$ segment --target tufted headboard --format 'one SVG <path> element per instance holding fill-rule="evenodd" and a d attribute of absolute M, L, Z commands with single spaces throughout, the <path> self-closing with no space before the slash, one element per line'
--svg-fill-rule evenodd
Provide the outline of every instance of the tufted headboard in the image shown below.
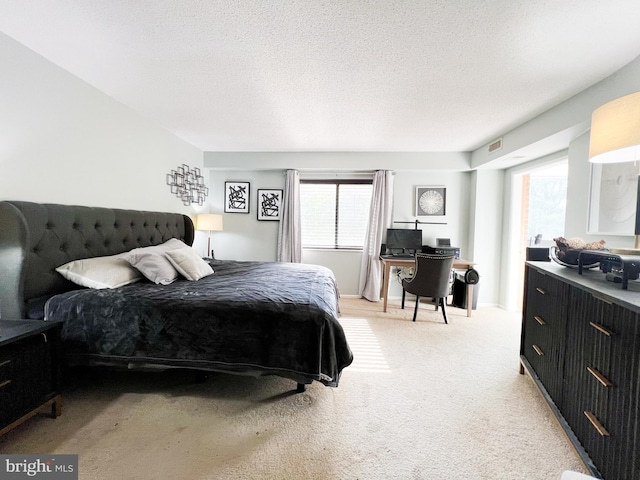
<path fill-rule="evenodd" d="M 176 237 L 191 246 L 194 239 L 194 226 L 189 216 L 176 213 L 166 213 L 52 204 L 41 204 L 19 201 L 0 201 L 0 319 L 37 318 L 33 313 L 41 310 L 46 300 L 53 295 L 79 287 L 63 278 L 54 269 L 72 260 L 118 254 L 135 248 L 159 244 Z"/>

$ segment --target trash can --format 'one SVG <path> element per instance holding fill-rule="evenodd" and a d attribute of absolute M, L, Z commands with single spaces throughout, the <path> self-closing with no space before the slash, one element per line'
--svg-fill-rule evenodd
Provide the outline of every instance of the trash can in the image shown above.
<path fill-rule="evenodd" d="M 463 272 L 456 272 L 453 285 L 453 293 L 452 304 L 454 307 L 466 309 L 467 307 L 467 284 L 474 284 L 473 288 L 472 309 L 475 310 L 477 306 L 479 288 L 478 284 L 479 280 L 479 273 L 474 269 L 470 269 Z"/>

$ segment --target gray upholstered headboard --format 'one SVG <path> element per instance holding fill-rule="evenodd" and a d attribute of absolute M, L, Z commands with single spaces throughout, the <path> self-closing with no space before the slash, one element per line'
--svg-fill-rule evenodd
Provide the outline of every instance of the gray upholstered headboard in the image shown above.
<path fill-rule="evenodd" d="M 0 318 L 7 319 L 29 318 L 29 311 L 41 309 L 46 299 L 55 294 L 78 288 L 55 271 L 55 268 L 72 260 L 118 254 L 135 248 L 159 244 L 176 237 L 191 246 L 194 238 L 194 226 L 189 216 L 181 214 L 50 204 L 41 204 L 18 201 L 1 201 L 0 206 Z"/>

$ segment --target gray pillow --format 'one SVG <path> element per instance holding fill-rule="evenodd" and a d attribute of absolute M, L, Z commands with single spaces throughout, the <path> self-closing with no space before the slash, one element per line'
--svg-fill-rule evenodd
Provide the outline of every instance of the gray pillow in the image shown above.
<path fill-rule="evenodd" d="M 214 272 L 210 265 L 199 256 L 191 247 L 167 251 L 166 255 L 176 270 L 188 280 L 195 281 L 214 273 Z"/>
<path fill-rule="evenodd" d="M 124 259 L 134 267 L 149 280 L 157 284 L 167 285 L 173 282 L 179 277 L 179 273 L 165 255 L 166 252 L 177 249 L 184 248 L 189 248 L 186 244 L 179 240 L 174 238 L 169 240 L 163 244 L 149 247 L 143 247 L 134 249 L 124 255 Z"/>

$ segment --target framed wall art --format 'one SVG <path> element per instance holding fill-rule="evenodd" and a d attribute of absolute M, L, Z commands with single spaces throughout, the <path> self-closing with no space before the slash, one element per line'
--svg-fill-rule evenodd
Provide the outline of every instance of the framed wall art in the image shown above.
<path fill-rule="evenodd" d="M 442 186 L 418 186 L 416 189 L 416 193 L 415 216 L 419 217 L 426 216 L 446 216 L 446 187 Z"/>
<path fill-rule="evenodd" d="M 282 201 L 283 195 L 283 190 L 279 189 L 257 189 L 258 207 L 257 220 L 277 221 L 280 220 L 281 216 Z"/>
<path fill-rule="evenodd" d="M 588 233 L 599 234 L 624 235 L 634 235 L 638 178 L 638 166 L 631 162 L 622 163 L 592 163 L 591 168 L 591 179 L 588 216 Z"/>
<path fill-rule="evenodd" d="M 243 182 L 227 181 L 225 184 L 225 192 L 224 209 L 225 213 L 249 213 L 250 189 L 250 182 Z"/>

